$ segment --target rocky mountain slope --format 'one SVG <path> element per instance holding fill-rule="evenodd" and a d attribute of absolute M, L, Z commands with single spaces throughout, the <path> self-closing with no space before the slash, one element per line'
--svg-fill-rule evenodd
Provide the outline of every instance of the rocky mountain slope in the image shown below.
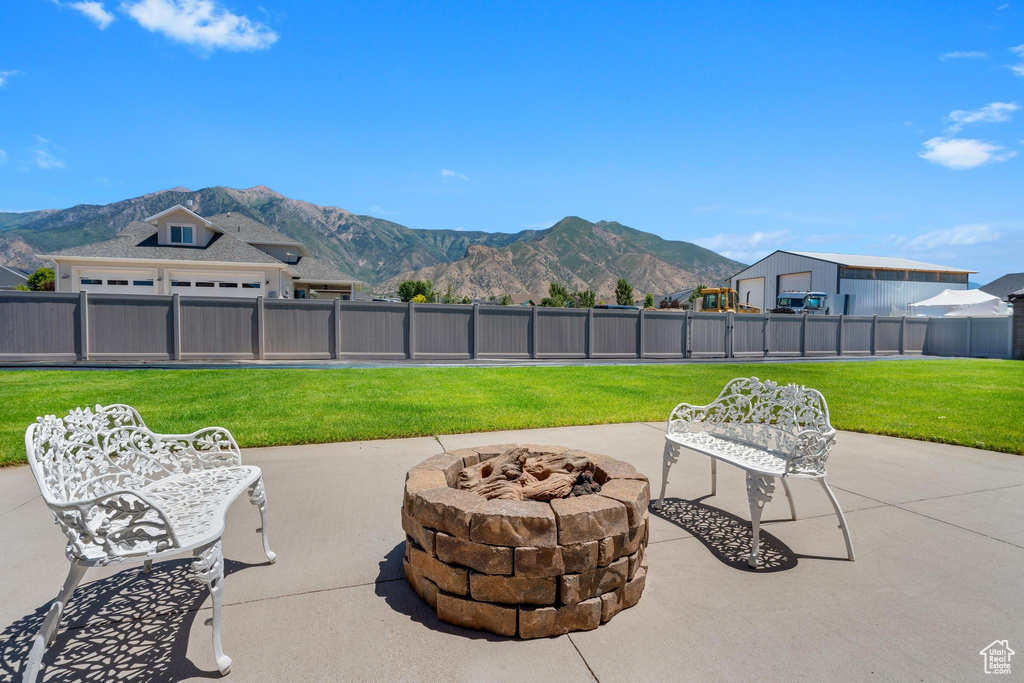
<path fill-rule="evenodd" d="M 543 292 L 552 279 L 576 288 L 590 287 L 602 295 L 611 292 L 618 277 L 627 277 L 638 292 L 669 292 L 700 282 L 718 281 L 738 270 L 742 265 L 688 242 L 671 241 L 612 222 L 593 223 L 570 216 L 547 230 L 529 230 L 513 234 L 472 231 L 410 229 L 394 222 L 289 198 L 262 186 L 245 189 L 214 187 L 193 191 L 179 187 L 104 205 L 79 205 L 67 209 L 0 214 L 0 262 L 32 268 L 43 263 L 36 255 L 110 238 L 131 222 L 139 220 L 176 204 L 188 205 L 201 216 L 238 211 L 306 244 L 317 257 L 366 282 L 380 293 L 393 292 L 402 278 L 430 277 L 442 290 L 450 279 L 461 295 L 476 296 Z"/>

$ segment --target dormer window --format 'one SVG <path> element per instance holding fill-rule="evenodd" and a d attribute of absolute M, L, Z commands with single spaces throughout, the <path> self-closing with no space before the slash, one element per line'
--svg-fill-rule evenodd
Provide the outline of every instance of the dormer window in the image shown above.
<path fill-rule="evenodd" d="M 169 225 L 170 237 L 170 243 L 175 244 L 190 245 L 194 244 L 194 230 L 193 226 L 179 225 Z"/>

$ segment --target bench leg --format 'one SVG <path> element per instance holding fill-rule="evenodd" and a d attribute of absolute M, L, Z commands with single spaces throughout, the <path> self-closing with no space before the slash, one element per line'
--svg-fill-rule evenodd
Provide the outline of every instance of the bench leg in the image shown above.
<path fill-rule="evenodd" d="M 213 631 L 213 647 L 218 669 L 222 675 L 228 674 L 232 664 L 231 658 L 224 654 L 222 647 L 220 629 L 222 606 L 222 585 L 224 577 L 224 563 L 223 559 L 221 541 L 219 539 L 212 544 L 196 550 L 192 566 L 196 579 L 208 586 L 212 597 L 213 609 L 212 627 Z"/>
<path fill-rule="evenodd" d="M 276 554 L 270 549 L 268 537 L 267 522 L 267 505 L 265 492 L 262 477 L 250 488 L 250 502 L 258 507 L 261 515 L 261 527 L 264 550 L 267 557 L 271 564 L 276 563 Z"/>
<path fill-rule="evenodd" d="M 60 620 L 68 601 L 85 574 L 86 567 L 72 561 L 67 578 L 63 587 L 50 607 L 39 631 L 33 640 L 33 644 L 23 673 L 22 680 L 27 683 L 35 681 L 38 675 L 42 660 L 46 647 L 53 644 L 58 633 Z"/>
<path fill-rule="evenodd" d="M 792 496 L 791 491 L 786 478 L 782 476 L 781 480 L 784 488 L 785 494 L 788 500 L 791 512 L 792 520 L 797 520 L 797 513 L 796 513 L 794 500 Z"/>
<path fill-rule="evenodd" d="M 748 562 L 749 566 L 756 568 L 758 564 L 760 521 L 763 508 L 771 499 L 771 495 L 774 491 L 773 477 L 746 472 L 746 485 L 751 515 L 752 531 L 752 546 Z"/>
<path fill-rule="evenodd" d="M 663 479 L 659 499 L 655 506 L 657 510 L 662 510 L 668 481 L 667 477 L 671 466 L 678 461 L 680 449 L 679 445 L 666 440 L 663 458 Z"/>
<path fill-rule="evenodd" d="M 855 556 L 851 538 L 846 520 L 843 512 L 836 497 L 828 485 L 824 477 L 818 480 L 833 506 L 839 521 L 839 525 L 843 532 L 848 554 L 848 559 L 854 562 Z"/>
<path fill-rule="evenodd" d="M 712 496 L 716 495 L 717 491 L 717 458 L 711 458 L 711 494 Z"/>

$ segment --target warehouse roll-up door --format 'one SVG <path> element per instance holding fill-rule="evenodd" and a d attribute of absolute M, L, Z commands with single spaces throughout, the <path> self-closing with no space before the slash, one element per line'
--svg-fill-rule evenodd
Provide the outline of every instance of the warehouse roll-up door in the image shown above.
<path fill-rule="evenodd" d="M 779 293 L 790 291 L 811 291 L 811 272 L 806 272 L 779 275 Z"/>
<path fill-rule="evenodd" d="M 765 290 L 764 281 L 764 277 L 758 277 L 738 280 L 737 289 L 740 303 L 756 307 L 764 310 L 765 306 L 764 299 Z"/>

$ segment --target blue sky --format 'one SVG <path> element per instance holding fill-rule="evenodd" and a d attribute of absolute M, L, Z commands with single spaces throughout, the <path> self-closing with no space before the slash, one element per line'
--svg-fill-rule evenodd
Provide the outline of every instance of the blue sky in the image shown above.
<path fill-rule="evenodd" d="M 694 241 L 748 263 L 776 248 L 900 255 L 975 269 L 982 283 L 1024 266 L 1024 0 L 944 3 L 734 4 L 559 2 L 375 3 L 178 0 L 91 2 L 23 0 L 6 4 L 0 34 L 0 210 L 23 210 L 109 202 L 169 187 L 266 185 L 288 196 L 386 218 L 411 227 L 513 231 L 548 226 L 565 215 L 614 220 L 670 238 Z"/>

